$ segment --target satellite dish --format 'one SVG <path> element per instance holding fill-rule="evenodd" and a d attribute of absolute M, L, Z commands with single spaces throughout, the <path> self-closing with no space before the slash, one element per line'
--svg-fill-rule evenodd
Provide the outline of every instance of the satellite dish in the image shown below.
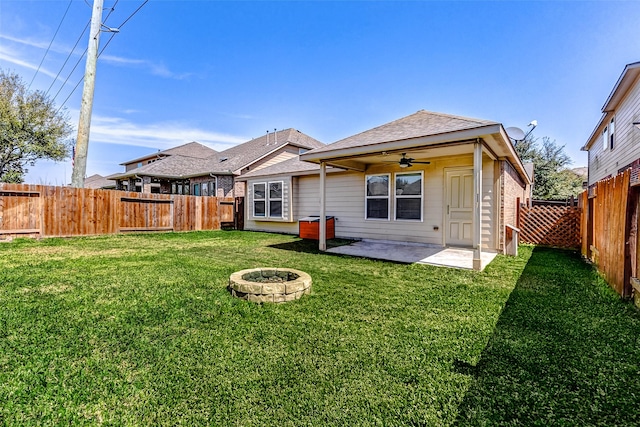
<path fill-rule="evenodd" d="M 525 139 L 525 133 L 520 128 L 516 127 L 510 127 L 506 129 L 506 132 L 510 139 L 512 139 L 515 141 L 520 141 Z"/>

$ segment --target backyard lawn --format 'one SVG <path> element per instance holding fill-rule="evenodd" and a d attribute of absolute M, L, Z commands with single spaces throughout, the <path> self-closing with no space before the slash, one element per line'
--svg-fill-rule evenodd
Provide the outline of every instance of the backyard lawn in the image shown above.
<path fill-rule="evenodd" d="M 316 253 L 315 244 L 284 235 L 228 231 L 30 240 L 0 243 L 0 425 L 293 425 L 632 425 L 639 422 L 637 404 L 640 400 L 640 313 L 628 303 L 621 301 L 574 252 L 521 246 L 519 258 L 499 256 L 482 273 L 419 265 L 409 265 Z M 313 277 L 312 293 L 290 303 L 260 305 L 232 298 L 226 288 L 229 275 L 237 270 L 264 266 L 297 268 Z"/>

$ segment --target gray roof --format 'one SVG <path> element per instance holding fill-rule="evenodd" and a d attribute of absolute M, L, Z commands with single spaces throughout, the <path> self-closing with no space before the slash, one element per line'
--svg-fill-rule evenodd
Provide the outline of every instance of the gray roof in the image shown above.
<path fill-rule="evenodd" d="M 324 146 L 322 143 L 294 129 L 287 129 L 257 138 L 230 148 L 222 152 L 211 155 L 200 157 L 194 155 L 200 150 L 190 151 L 189 147 L 196 143 L 192 143 L 161 152 L 170 154 L 161 160 L 121 173 L 117 173 L 109 176 L 110 179 L 121 179 L 134 176 L 150 176 L 162 178 L 188 178 L 206 175 L 211 173 L 220 175 L 227 174 L 237 174 L 241 170 L 286 145 L 291 145 L 306 149 L 312 149 Z M 179 153 L 190 152 L 189 156 Z M 208 153 L 204 149 L 201 153 Z"/>
<path fill-rule="evenodd" d="M 207 159 L 203 159 L 179 155 L 172 155 L 158 161 L 121 173 L 112 174 L 107 178 L 112 179 L 119 179 L 136 176 L 150 176 L 164 178 L 186 178 L 206 174 L 206 172 L 193 175 L 195 171 L 206 170 Z"/>
<path fill-rule="evenodd" d="M 86 178 L 85 179 L 84 184 L 84 188 L 96 189 L 107 188 L 115 188 L 115 182 L 99 174 L 95 174 L 91 176 Z"/>
<path fill-rule="evenodd" d="M 121 165 L 125 165 L 153 158 L 170 156 L 173 155 L 179 155 L 188 157 L 203 158 L 209 157 L 216 154 L 218 152 L 197 142 L 193 141 L 179 146 L 160 151 L 121 163 Z"/>
<path fill-rule="evenodd" d="M 209 158 L 209 162 L 205 171 L 207 172 L 227 172 L 231 171 L 238 172 L 262 158 L 286 145 L 291 145 L 310 150 L 324 146 L 324 144 L 305 134 L 295 129 L 290 128 L 285 130 L 274 132 L 251 140 L 242 144 L 232 147 Z"/>
<path fill-rule="evenodd" d="M 301 161 L 298 156 L 255 171 L 252 171 L 242 175 L 241 179 L 275 175 L 298 175 L 310 173 L 319 173 L 320 167 L 318 164 Z"/>
<path fill-rule="evenodd" d="M 489 121 L 421 110 L 413 114 L 338 141 L 320 148 L 313 150 L 313 153 L 320 153 L 340 149 L 365 146 L 388 142 L 404 140 L 447 133 L 490 125 L 495 125 L 500 123 Z"/>

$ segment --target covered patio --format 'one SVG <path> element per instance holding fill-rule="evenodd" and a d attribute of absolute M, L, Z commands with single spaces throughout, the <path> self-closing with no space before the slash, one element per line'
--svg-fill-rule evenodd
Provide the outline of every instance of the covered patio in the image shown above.
<path fill-rule="evenodd" d="M 329 253 L 339 254 L 406 263 L 414 263 L 465 269 L 474 269 L 474 252 L 472 248 L 445 247 L 434 245 L 415 243 L 364 239 L 351 244 L 327 249 Z M 480 267 L 475 269 L 481 271 L 496 257 L 497 253 L 485 250 L 481 252 L 481 258 Z"/>

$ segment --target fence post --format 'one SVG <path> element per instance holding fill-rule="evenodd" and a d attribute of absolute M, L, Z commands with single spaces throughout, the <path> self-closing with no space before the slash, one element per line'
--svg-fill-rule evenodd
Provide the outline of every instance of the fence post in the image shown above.
<path fill-rule="evenodd" d="M 628 192 L 625 225 L 624 276 L 623 297 L 632 297 L 631 277 L 637 277 L 637 267 L 636 263 L 637 249 L 637 227 L 638 213 L 637 209 L 638 203 L 638 191 L 629 184 Z"/>

